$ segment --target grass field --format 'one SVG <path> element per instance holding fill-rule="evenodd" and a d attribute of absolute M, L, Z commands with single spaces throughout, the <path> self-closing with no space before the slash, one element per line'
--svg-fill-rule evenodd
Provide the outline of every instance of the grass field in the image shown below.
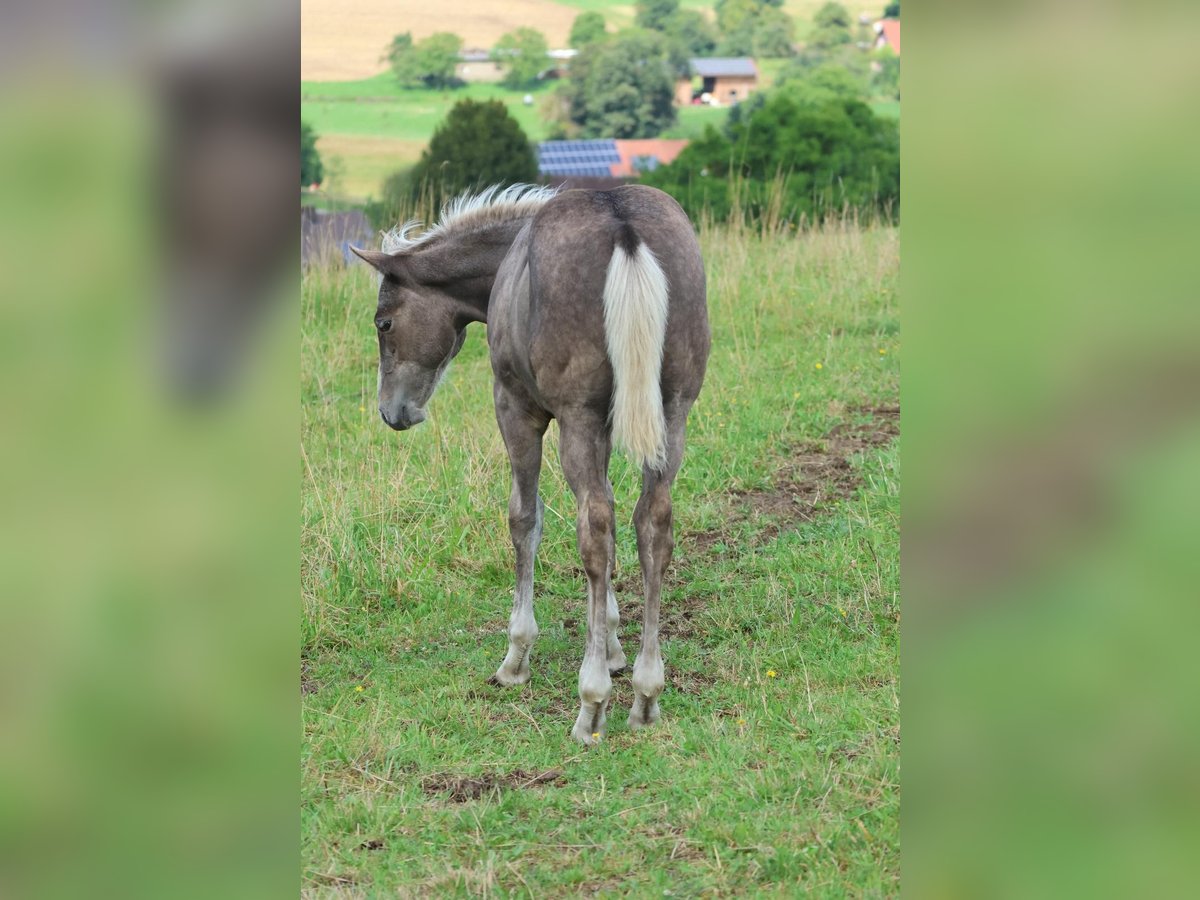
<path fill-rule="evenodd" d="M 690 420 L 688 453 L 675 489 L 677 549 L 662 604 L 667 682 L 660 725 L 635 735 L 625 726 L 631 692 L 627 676 L 616 678 L 607 741 L 587 751 L 570 740 L 583 640 L 584 580 L 575 548 L 574 504 L 558 465 L 555 427 L 549 429 L 541 489 L 548 510 L 536 577 L 537 642 L 531 684 L 510 691 L 486 683 L 504 653 L 513 579 L 506 518 L 509 471 L 493 416 L 484 332 L 477 327 L 431 406 L 431 420 L 404 435 L 387 430 L 375 411 L 374 281 L 366 267 L 310 271 L 303 284 L 302 401 L 302 859 L 304 892 L 310 896 L 561 896 L 600 891 L 610 895 L 894 895 L 899 891 L 898 528 L 898 235 L 895 229 L 831 225 L 817 232 L 762 236 L 729 226 L 703 229 L 714 343 L 706 386 Z M 638 480 L 625 458 L 614 458 L 622 642 L 636 650 L 640 622 L 639 579 L 630 521 Z"/>

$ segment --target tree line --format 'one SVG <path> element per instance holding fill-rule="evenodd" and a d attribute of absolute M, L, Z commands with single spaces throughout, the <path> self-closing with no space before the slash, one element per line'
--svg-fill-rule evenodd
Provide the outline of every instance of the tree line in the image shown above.
<path fill-rule="evenodd" d="M 688 76 L 691 57 L 717 54 L 789 57 L 770 91 L 760 91 L 731 109 L 723 128 L 710 127 L 671 164 L 643 174 L 642 181 L 669 191 L 693 216 L 706 209 L 721 219 L 735 208 L 756 216 L 769 207 L 785 218 L 816 218 L 852 207 L 894 216 L 899 195 L 899 124 L 874 114 L 868 100 L 899 97 L 899 58 L 889 53 L 863 53 L 864 36 L 844 6 L 830 1 L 815 14 L 807 41 L 799 48 L 792 43 L 793 25 L 777 0 L 717 0 L 715 25 L 695 10 L 682 9 L 678 0 L 638 0 L 634 28 L 612 34 L 600 13 L 584 12 L 575 19 L 570 42 L 580 52 L 571 61 L 568 77 L 543 95 L 541 110 L 556 138 L 635 138 L 656 136 L 675 122 L 674 88 L 677 78 Z M 383 198 L 368 210 L 382 225 L 421 194 L 434 201 L 479 185 L 537 180 L 534 148 L 502 102 L 463 100 L 453 107 L 410 172 L 394 174 L 385 184 Z M 415 44 L 407 34 L 395 38 L 387 54 L 397 78 L 406 84 L 451 87 L 462 43 L 455 35 L 434 35 Z M 503 36 L 491 56 L 505 63 L 510 88 L 535 84 L 548 64 L 546 41 L 536 30 L 525 28 Z M 885 10 L 898 16 L 898 2 Z"/>

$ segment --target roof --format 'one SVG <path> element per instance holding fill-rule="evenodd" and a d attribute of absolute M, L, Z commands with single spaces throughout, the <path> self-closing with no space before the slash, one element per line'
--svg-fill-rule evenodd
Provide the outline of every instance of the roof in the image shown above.
<path fill-rule="evenodd" d="M 900 56 L 900 20 L 896 19 L 883 19 L 876 23 L 875 29 L 882 37 L 897 56 Z"/>
<path fill-rule="evenodd" d="M 694 58 L 690 60 L 691 69 L 694 75 L 702 77 L 756 77 L 759 75 L 754 59 L 743 57 L 741 58 Z"/>
<path fill-rule="evenodd" d="M 659 165 L 666 165 L 673 161 L 689 143 L 686 139 L 669 140 L 665 139 L 645 139 L 643 140 L 618 140 L 614 142 L 622 161 L 611 168 L 611 175 L 624 177 L 633 176 L 642 171 L 652 170 Z"/>
<path fill-rule="evenodd" d="M 614 140 L 545 141 L 538 144 L 537 150 L 539 173 L 545 175 L 588 176 L 596 177 L 609 175 L 613 165 L 621 162 Z"/>
<path fill-rule="evenodd" d="M 539 173 L 545 176 L 590 177 L 630 177 L 673 161 L 688 144 L 688 140 L 667 140 L 663 139 L 629 140 L 602 139 L 604 140 L 548 141 L 539 143 L 537 149 Z"/>

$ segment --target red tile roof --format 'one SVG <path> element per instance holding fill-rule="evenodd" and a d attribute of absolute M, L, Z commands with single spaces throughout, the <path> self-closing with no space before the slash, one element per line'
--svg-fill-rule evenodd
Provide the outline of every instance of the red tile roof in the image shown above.
<path fill-rule="evenodd" d="M 655 157 L 662 166 L 672 162 L 689 143 L 686 139 L 644 139 L 642 140 L 616 140 L 614 143 L 622 161 L 612 164 L 610 171 L 614 177 L 629 177 L 637 174 L 632 161 L 637 157 Z"/>
<path fill-rule="evenodd" d="M 878 24 L 879 29 L 884 39 L 896 55 L 900 56 L 900 20 L 896 19 L 883 19 Z"/>

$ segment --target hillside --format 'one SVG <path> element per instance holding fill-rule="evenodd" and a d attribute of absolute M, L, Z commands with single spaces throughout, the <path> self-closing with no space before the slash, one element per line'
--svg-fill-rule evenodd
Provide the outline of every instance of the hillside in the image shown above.
<path fill-rule="evenodd" d="M 587 9 L 602 12 L 612 29 L 632 24 L 635 3 L 621 0 L 459 0 L 450 11 L 440 5 L 412 0 L 303 0 L 301 11 L 301 78 L 305 81 L 337 81 L 367 78 L 384 70 L 379 58 L 394 35 L 409 30 L 417 40 L 436 32 L 448 30 L 463 37 L 467 47 L 491 48 L 500 36 L 521 26 L 532 26 L 543 32 L 552 46 L 565 46 L 574 17 Z M 796 20 L 797 37 L 802 39 L 813 13 L 824 0 L 785 0 L 783 8 Z M 877 16 L 883 6 L 883 0 L 872 4 L 847 3 L 852 12 L 867 11 Z M 714 0 L 683 0 L 682 6 L 711 12 Z"/>
<path fill-rule="evenodd" d="M 301 79 L 308 81 L 332 81 L 364 78 L 377 74 L 385 68 L 379 61 L 384 49 L 395 34 L 410 30 L 417 40 L 439 31 L 451 31 L 462 36 L 467 47 L 491 47 L 502 34 L 533 23 L 554 46 L 565 46 L 572 22 L 581 9 L 547 0 L 462 0 L 454 5 L 452 13 L 439 4 L 421 3 L 410 0 L 304 0 L 301 13 Z"/>

